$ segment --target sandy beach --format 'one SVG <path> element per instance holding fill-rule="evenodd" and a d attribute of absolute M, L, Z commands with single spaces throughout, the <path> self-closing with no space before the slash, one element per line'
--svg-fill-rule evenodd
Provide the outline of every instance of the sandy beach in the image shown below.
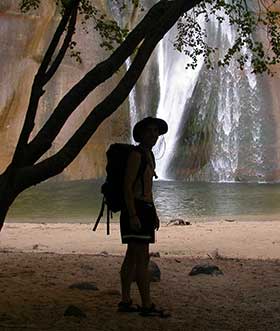
<path fill-rule="evenodd" d="M 151 252 L 158 253 L 160 257 L 150 257 L 161 269 L 161 281 L 151 283 L 152 298 L 156 304 L 167 309 L 172 315 L 167 319 L 156 317 L 143 318 L 136 313 L 130 314 L 118 313 L 116 307 L 120 300 L 119 271 L 125 249 L 120 243 L 118 224 L 112 224 L 110 237 L 106 235 L 105 225 L 101 224 L 96 232 L 92 232 L 92 225 L 84 224 L 56 224 L 6 223 L 0 235 L 0 258 L 1 262 L 0 281 L 0 330 L 243 330 L 280 330 L 280 310 L 279 306 L 280 288 L 280 217 L 264 217 L 223 219 L 206 222 L 191 220 L 191 225 L 183 226 L 169 226 L 163 225 L 157 235 L 157 243 L 151 246 Z M 203 275 L 189 276 L 193 267 L 199 264 L 217 265 L 224 274 L 219 276 Z M 83 316 L 65 316 L 66 308 L 72 305 L 79 308 Z M 94 284 L 97 288 L 84 290 L 69 287 L 80 282 Z M 134 283 L 132 295 L 135 302 L 140 303 L 138 292 Z"/>

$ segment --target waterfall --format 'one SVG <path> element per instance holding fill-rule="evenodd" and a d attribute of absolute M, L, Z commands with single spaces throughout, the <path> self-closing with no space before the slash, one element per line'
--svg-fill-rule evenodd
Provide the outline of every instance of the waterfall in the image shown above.
<path fill-rule="evenodd" d="M 219 86 L 216 109 L 211 110 L 216 112 L 216 120 L 214 123 L 215 130 L 213 137 L 212 149 L 209 163 L 201 173 L 202 177 L 208 180 L 219 182 L 232 182 L 243 180 L 244 175 L 247 177 L 257 178 L 260 182 L 264 176 L 263 169 L 264 157 L 262 152 L 263 148 L 261 136 L 262 132 L 262 101 L 260 95 L 260 88 L 258 84 L 256 76 L 252 73 L 252 68 L 247 64 L 243 73 L 239 70 L 236 61 L 232 61 L 228 67 L 218 69 L 218 74 L 216 78 L 219 80 Z M 229 25 L 225 25 L 219 36 L 221 45 L 232 45 L 235 34 L 233 27 Z M 217 32 L 219 27 L 217 22 L 211 22 Z M 199 112 L 205 112 L 210 110 L 201 108 Z"/>
<path fill-rule="evenodd" d="M 129 95 L 129 100 L 128 98 L 129 103 L 129 107 L 130 125 L 131 138 L 130 139 L 132 144 L 134 142 L 133 135 L 132 136 L 134 124 L 135 125 L 137 123 L 138 119 L 137 111 L 136 96 L 136 91 L 135 86 L 131 91 Z M 128 58 L 125 63 L 126 65 L 127 70 L 128 70 L 131 64 L 131 62 L 130 58 Z"/>
<path fill-rule="evenodd" d="M 160 179 L 168 179 L 168 167 L 176 146 L 181 120 L 185 110 L 186 104 L 192 95 L 198 76 L 203 64 L 203 59 L 200 59 L 196 68 L 194 69 L 186 68 L 187 60 L 186 55 L 175 50 L 173 46 L 174 37 L 177 31 L 176 26 L 168 33 L 160 43 L 158 49 L 159 81 L 160 79 L 160 99 L 157 111 L 157 117 L 164 119 L 168 124 L 169 128 L 165 137 L 166 148 L 163 155 L 157 162 L 157 173 Z"/>
<path fill-rule="evenodd" d="M 240 117 L 240 107 L 236 106 L 240 104 L 240 97 L 238 90 L 239 77 L 236 73 L 235 67 L 236 63 L 231 62 L 227 70 L 219 70 L 219 74 L 220 85 L 216 109 L 217 115 L 216 127 L 214 141 L 210 162 L 214 176 L 218 182 L 230 182 L 235 180 L 232 177 L 238 166 L 238 152 L 239 148 L 238 133 L 238 129 Z M 224 45 L 231 46 L 234 40 L 235 33 L 232 27 L 228 25 L 226 30 L 220 30 L 220 44 Z M 217 22 L 212 22 L 214 30 L 217 31 L 219 27 Z M 222 56 L 224 55 L 222 51 Z"/>
<path fill-rule="evenodd" d="M 262 137 L 267 129 L 263 126 L 264 110 L 264 98 L 261 87 L 250 66 L 246 65 L 243 72 L 238 69 L 238 63 L 234 60 L 226 67 L 217 67 L 211 71 L 204 67 L 203 59 L 199 60 L 195 70 L 185 68 L 187 61 L 186 56 L 173 49 L 173 40 L 177 29 L 173 28 L 161 42 L 158 48 L 158 63 L 160 75 L 160 99 L 157 111 L 157 117 L 162 118 L 168 122 L 169 130 L 165 136 L 166 142 L 166 149 L 163 157 L 157 161 L 157 173 L 161 179 L 173 179 L 178 167 L 186 167 L 189 157 L 193 157 L 192 167 L 197 168 L 197 173 L 191 179 L 220 182 L 231 182 L 243 180 L 263 181 L 265 174 L 264 138 Z M 224 24 L 222 29 L 216 19 L 212 19 L 207 24 L 207 34 L 210 42 L 216 41 L 219 46 L 219 55 L 222 56 L 226 49 L 233 44 L 236 32 L 232 26 Z M 186 136 L 191 138 L 198 147 L 195 157 L 189 153 L 188 140 Z M 189 122 L 191 113 L 200 131 L 192 133 Z M 187 155 L 178 155 L 178 150 L 182 150 Z M 185 165 L 180 165 L 180 159 L 186 160 Z M 201 137 L 206 137 L 204 142 Z M 185 151 L 181 146 L 186 146 Z M 204 161 L 200 161 L 201 156 Z M 204 169 L 199 169 L 200 165 Z"/>

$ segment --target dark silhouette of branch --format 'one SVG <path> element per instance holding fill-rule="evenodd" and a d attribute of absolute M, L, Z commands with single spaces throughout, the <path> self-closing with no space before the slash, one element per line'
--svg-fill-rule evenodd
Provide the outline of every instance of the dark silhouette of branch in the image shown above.
<path fill-rule="evenodd" d="M 26 161 L 26 165 L 34 164 L 52 145 L 52 143 L 62 128 L 69 117 L 77 108 L 82 102 L 95 88 L 108 79 L 118 70 L 125 61 L 135 50 L 142 41 L 144 37 L 150 34 L 156 27 L 158 22 L 162 19 L 162 15 L 166 14 L 175 3 L 183 1 L 180 0 L 175 1 L 161 1 L 152 8 L 143 19 L 133 30 L 124 41 L 113 53 L 108 59 L 100 63 L 85 75 L 62 99 L 59 103 L 51 116 L 33 140 L 29 143 L 28 154 L 28 158 Z"/>
<path fill-rule="evenodd" d="M 49 81 L 53 76 L 59 67 L 65 55 L 71 41 L 73 35 L 75 31 L 75 27 L 76 23 L 78 8 L 78 0 L 77 3 L 75 7 L 73 8 L 66 35 L 63 44 L 60 49 L 58 54 L 53 62 L 51 66 L 45 74 L 44 83 Z"/>
<path fill-rule="evenodd" d="M 74 31 L 79 0 L 74 0 L 70 6 L 66 7 L 65 12 L 58 26 L 51 42 L 48 48 L 36 75 L 33 82 L 30 99 L 23 126 L 15 151 L 12 162 L 13 165 L 17 167 L 24 163 L 27 151 L 26 150 L 27 144 L 31 133 L 34 127 L 34 123 L 40 98 L 44 93 L 43 87 L 51 78 L 59 66 L 65 54 Z M 46 72 L 56 48 L 68 22 L 70 17 L 71 17 L 69 28 L 62 47 L 55 61 L 47 73 Z"/>
<path fill-rule="evenodd" d="M 179 8 L 176 6 L 169 6 L 163 18 L 146 37 L 140 47 L 129 69 L 112 92 L 99 104 L 93 109 L 84 122 L 58 153 L 40 162 L 33 166 L 22 169 L 21 178 L 32 178 L 32 185 L 36 184 L 60 173 L 72 162 L 94 133 L 102 122 L 113 113 L 114 113 L 127 97 L 140 76 L 156 45 L 176 22 L 181 15 L 183 7 Z M 23 187 L 26 184 L 22 182 Z"/>
<path fill-rule="evenodd" d="M 38 75 L 45 74 L 47 71 L 49 65 L 61 38 L 61 37 L 64 32 L 69 21 L 70 17 L 76 16 L 77 9 L 79 5 L 80 1 L 81 0 L 72 0 L 70 4 L 69 5 L 65 7 L 65 10 L 58 26 L 47 50 L 38 71 Z M 74 24 L 75 26 L 75 21 Z M 44 84 L 45 85 L 46 81 Z"/>

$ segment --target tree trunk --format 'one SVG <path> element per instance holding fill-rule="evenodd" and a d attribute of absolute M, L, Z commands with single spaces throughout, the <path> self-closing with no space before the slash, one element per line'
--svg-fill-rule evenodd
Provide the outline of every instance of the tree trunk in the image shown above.
<path fill-rule="evenodd" d="M 0 232 L 1 230 L 6 216 L 11 205 L 20 192 L 19 188 L 16 188 L 14 184 L 15 176 L 15 170 L 10 167 L 8 167 L 6 171 L 1 175 L 0 176 L 0 207 L 1 205 L 0 212 Z"/>

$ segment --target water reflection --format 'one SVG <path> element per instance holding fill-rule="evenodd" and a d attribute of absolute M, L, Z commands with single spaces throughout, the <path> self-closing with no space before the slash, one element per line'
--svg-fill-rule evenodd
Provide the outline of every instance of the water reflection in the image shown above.
<path fill-rule="evenodd" d="M 154 184 L 154 190 L 155 202 L 160 216 L 167 221 L 172 218 L 200 217 L 246 215 L 267 214 L 273 214 L 280 213 L 280 184 L 203 183 L 193 183 L 174 181 L 156 181 Z M 10 210 L 8 216 L 8 221 L 49 222 L 72 222 L 93 223 L 98 213 L 102 198 L 100 191 L 100 187 L 103 181 L 78 181 L 63 183 L 48 182 L 29 189 L 24 192 L 19 196 Z M 113 220 L 118 221 L 117 213 Z"/>

